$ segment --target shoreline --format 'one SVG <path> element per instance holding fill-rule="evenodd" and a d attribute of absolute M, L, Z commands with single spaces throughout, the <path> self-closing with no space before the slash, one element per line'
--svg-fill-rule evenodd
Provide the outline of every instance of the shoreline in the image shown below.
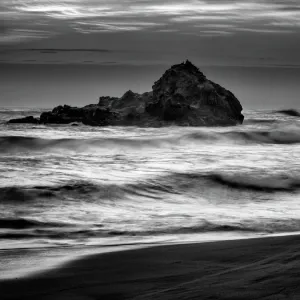
<path fill-rule="evenodd" d="M 86 245 L 73 245 L 54 247 L 40 247 L 8 248 L 0 249 L 0 258 L 2 262 L 0 266 L 0 282 L 4 280 L 10 280 L 15 278 L 19 279 L 38 276 L 53 269 L 59 269 L 69 264 L 93 255 L 100 255 L 118 252 L 137 250 L 141 250 L 149 248 L 188 245 L 201 244 L 208 243 L 227 242 L 240 240 L 261 239 L 272 237 L 280 237 L 300 235 L 300 231 L 295 232 L 279 233 L 257 235 L 236 235 L 212 236 L 211 233 L 206 236 L 195 234 L 195 238 L 186 238 L 186 235 L 177 236 L 177 239 L 171 240 L 154 240 L 146 242 L 131 242 L 119 244 L 114 244 L 100 245 L 96 244 Z M 9 266 L 12 261 L 13 269 Z M 31 263 L 29 267 L 28 262 Z M 32 264 L 33 259 L 34 263 Z"/>
<path fill-rule="evenodd" d="M 55 269 L 19 279 L 0 280 L 1 299 L 195 299 L 255 299 L 296 299 L 300 294 L 299 277 L 298 272 L 300 265 L 300 235 L 278 236 L 214 242 L 165 245 L 160 245 L 146 248 L 88 255 L 60 266 Z"/>

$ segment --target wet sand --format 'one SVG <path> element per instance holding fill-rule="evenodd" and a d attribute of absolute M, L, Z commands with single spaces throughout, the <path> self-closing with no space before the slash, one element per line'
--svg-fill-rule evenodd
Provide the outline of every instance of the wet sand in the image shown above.
<path fill-rule="evenodd" d="M 31 277 L 0 281 L 0 299 L 67 299 L 81 300 L 96 299 L 178 299 L 241 299 L 245 300 L 262 299 L 266 300 L 277 299 L 300 299 L 300 236 L 294 236 L 276 237 L 231 241 L 165 246 L 103 254 L 92 255 L 79 260 L 68 263 L 54 270 L 44 272 Z"/>

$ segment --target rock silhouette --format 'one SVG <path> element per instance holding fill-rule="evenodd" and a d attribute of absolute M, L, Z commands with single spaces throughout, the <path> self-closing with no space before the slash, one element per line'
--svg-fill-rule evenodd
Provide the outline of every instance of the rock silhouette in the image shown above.
<path fill-rule="evenodd" d="M 105 96 L 99 98 L 98 104 L 92 104 L 79 108 L 66 105 L 56 107 L 50 112 L 46 112 L 42 113 L 39 119 L 31 117 L 10 120 L 9 123 L 30 123 L 53 124 L 68 124 L 76 122 L 81 122 L 86 125 L 97 126 L 106 126 L 110 125 L 127 126 L 150 126 L 154 127 L 174 125 L 185 126 L 226 126 L 235 125 L 243 123 L 244 117 L 241 112 L 243 108 L 238 100 L 231 92 L 219 85 L 207 79 L 205 75 L 195 66 L 187 60 L 186 62 L 175 65 L 168 69 L 159 80 L 155 82 L 152 88 L 152 92 L 147 92 L 143 94 L 139 94 L 129 90 L 121 98 Z"/>

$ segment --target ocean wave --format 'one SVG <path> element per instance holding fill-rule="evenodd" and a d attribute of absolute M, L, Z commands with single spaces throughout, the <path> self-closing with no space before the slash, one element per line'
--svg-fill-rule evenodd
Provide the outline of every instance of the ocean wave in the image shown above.
<path fill-rule="evenodd" d="M 34 151 L 65 150 L 84 152 L 86 150 L 103 148 L 110 149 L 135 148 L 133 149 L 144 148 L 152 148 L 176 146 L 180 144 L 185 145 L 189 143 L 200 142 L 219 143 L 246 143 L 275 144 L 296 144 L 300 143 L 300 128 L 297 126 L 281 129 L 273 129 L 268 131 L 236 130 L 221 132 L 198 130 L 200 131 L 178 136 L 170 136 L 158 138 L 150 138 L 146 139 L 140 138 L 102 138 L 80 139 L 47 139 L 31 137 L 17 136 L 6 136 L 0 137 L 0 153 L 10 153 Z"/>
<path fill-rule="evenodd" d="M 93 195 L 99 199 L 106 199 L 121 198 L 124 193 L 123 188 L 116 185 L 97 185 L 83 181 L 79 182 L 75 181 L 73 182 L 69 182 L 65 185 L 45 186 L 29 186 L 31 187 L 23 186 L 18 186 L 4 187 L 0 188 L 0 202 L 27 202 L 36 200 L 40 200 L 52 198 L 52 199 L 69 200 L 79 199 L 85 196 L 87 197 Z"/>
<path fill-rule="evenodd" d="M 43 200 L 47 201 L 56 199 L 68 201 L 75 201 L 80 200 L 92 202 L 97 202 L 103 200 L 125 199 L 130 196 L 139 197 L 144 197 L 154 199 L 160 199 L 155 194 L 159 192 L 162 193 L 176 193 L 168 184 L 164 185 L 156 185 L 151 182 L 148 184 L 142 183 L 118 185 L 116 184 L 96 184 L 84 181 L 72 181 L 65 184 L 50 186 L 18 186 L 4 187 L 0 188 L 0 202 L 20 202 L 20 203 L 38 200 Z"/>
<path fill-rule="evenodd" d="M 13 231 L 8 230 L 0 233 L 0 239 L 34 239 L 38 238 L 43 239 L 80 239 L 85 238 L 96 237 L 96 236 L 100 237 L 109 236 L 105 233 L 101 233 L 101 231 L 95 232 L 92 230 L 58 230 L 54 228 L 50 228 L 52 229 L 47 229 L 43 230 L 39 229 L 34 229 L 30 231 L 23 230 Z"/>
<path fill-rule="evenodd" d="M 20 229 L 39 228 L 47 227 L 49 226 L 54 227 L 58 227 L 69 226 L 66 224 L 58 223 L 50 222 L 52 223 L 47 222 L 43 222 L 35 220 L 30 220 L 23 218 L 0 218 L 0 228 L 2 229 L 6 228 L 15 229 Z"/>
<path fill-rule="evenodd" d="M 278 113 L 283 114 L 285 115 L 295 117 L 300 117 L 300 112 L 294 109 L 289 109 L 285 110 L 280 110 L 275 112 Z"/>
<path fill-rule="evenodd" d="M 245 125 L 252 124 L 273 124 L 278 122 L 278 120 L 274 119 L 248 119 L 246 120 L 245 120 L 243 124 Z"/>
<path fill-rule="evenodd" d="M 252 229 L 250 225 L 236 224 L 215 224 L 211 222 L 205 221 L 200 224 L 191 226 L 173 227 L 137 231 L 133 230 L 116 230 L 108 231 L 106 234 L 114 236 L 120 236 L 124 235 L 131 236 L 149 236 L 153 235 L 174 234 L 191 234 L 196 233 L 219 232 L 233 232 L 237 231 L 242 232 L 256 232 L 260 231 L 259 228 L 253 227 Z"/>
<path fill-rule="evenodd" d="M 213 140 L 223 142 L 245 143 L 266 144 L 296 144 L 300 143 L 300 127 L 296 126 L 280 129 L 274 129 L 267 131 L 255 131 L 251 130 L 245 131 L 240 130 L 223 132 L 221 133 L 210 132 L 210 133 L 205 135 L 202 133 L 193 133 L 188 135 L 188 138 L 196 140 Z"/>
<path fill-rule="evenodd" d="M 64 185 L 27 187 L 18 186 L 0 188 L 0 202 L 18 202 L 42 200 L 44 199 L 54 201 L 55 199 L 63 201 L 82 201 L 98 203 L 106 200 L 113 201 L 133 199 L 143 201 L 147 199 L 158 201 L 166 201 L 165 196 L 169 194 L 176 195 L 186 195 L 191 192 L 204 196 L 212 190 L 222 188 L 226 189 L 230 188 L 233 191 L 243 191 L 267 193 L 284 192 L 292 193 L 300 190 L 300 178 L 286 175 L 277 175 L 261 176 L 253 174 L 232 174 L 210 173 L 206 174 L 196 173 L 171 173 L 171 174 L 144 180 L 133 183 L 120 185 L 114 184 L 100 184 L 81 181 L 68 182 Z"/>
<path fill-rule="evenodd" d="M 242 190 L 248 190 L 266 192 L 276 192 L 281 191 L 292 192 L 300 189 L 300 179 L 286 176 L 260 177 L 262 176 L 253 177 L 253 176 L 237 174 L 235 175 L 225 175 L 215 174 L 208 177 L 214 182 L 232 188 Z"/>
<path fill-rule="evenodd" d="M 131 138 L 101 138 L 79 139 L 66 138 L 64 139 L 47 139 L 31 137 L 17 136 L 5 136 L 0 138 L 0 152 L 4 153 L 8 153 L 22 151 L 39 151 L 55 149 L 60 150 L 84 151 L 89 149 L 100 148 L 125 147 L 137 148 L 150 147 L 157 147 L 165 145 L 176 144 L 176 138 L 165 138 L 143 139 L 139 138 L 135 139 Z"/>
<path fill-rule="evenodd" d="M 0 239 L 41 239 L 46 240 L 50 239 L 61 240 L 80 240 L 92 238 L 130 237 L 149 237 L 167 235 L 201 234 L 206 233 L 229 233 L 239 232 L 248 233 L 263 233 L 268 234 L 277 233 L 294 232 L 299 231 L 300 225 L 300 221 L 293 219 L 282 220 L 278 219 L 250 220 L 240 220 L 237 222 L 232 222 L 229 220 L 221 222 L 213 222 L 202 219 L 195 223 L 190 225 L 180 225 L 180 224 L 173 226 L 167 222 L 159 227 L 152 227 L 150 224 L 148 229 L 141 228 L 137 222 L 136 229 L 126 229 L 126 228 L 119 230 L 109 229 L 104 226 L 96 229 L 92 225 L 83 229 L 75 226 L 59 228 L 53 227 L 51 223 L 43 228 L 36 228 L 33 226 L 29 228 L 8 228 L 0 233 Z"/>
<path fill-rule="evenodd" d="M 0 201 L 5 202 L 25 202 L 39 198 L 51 197 L 55 196 L 54 193 L 51 193 L 51 190 L 45 190 L 43 191 L 38 188 L 39 189 L 27 187 L 10 186 L 12 187 L 1 187 L 0 190 Z"/>
<path fill-rule="evenodd" d="M 300 189 L 300 178 L 284 175 L 260 176 L 252 174 L 239 174 L 241 173 L 229 174 L 213 173 L 209 174 L 189 173 L 174 173 L 162 178 L 154 179 L 152 184 L 154 183 L 159 186 L 168 187 L 168 190 L 177 193 L 184 193 L 191 189 L 199 189 L 199 192 L 204 187 L 208 190 L 221 187 L 230 188 L 237 191 L 247 191 L 271 193 L 276 192 L 294 192 Z"/>
<path fill-rule="evenodd" d="M 257 228 L 253 228 L 241 225 L 225 225 L 211 224 L 207 222 L 205 224 L 192 226 L 188 227 L 168 227 L 159 229 L 139 230 L 96 230 L 98 231 L 85 229 L 87 230 L 59 231 L 54 230 L 56 229 L 48 230 L 34 230 L 30 232 L 19 230 L 14 232 L 10 231 L 0 233 L 0 239 L 37 239 L 35 238 L 44 239 L 59 239 L 63 240 L 68 239 L 101 238 L 120 237 L 122 236 L 141 237 L 154 236 L 174 234 L 191 234 L 213 232 L 257 232 L 260 230 Z"/>
<path fill-rule="evenodd" d="M 0 228 L 7 228 L 20 229 L 31 228 L 39 225 L 39 222 L 28 220 L 21 218 L 16 219 L 10 218 L 6 218 L 4 219 L 0 219 Z"/>

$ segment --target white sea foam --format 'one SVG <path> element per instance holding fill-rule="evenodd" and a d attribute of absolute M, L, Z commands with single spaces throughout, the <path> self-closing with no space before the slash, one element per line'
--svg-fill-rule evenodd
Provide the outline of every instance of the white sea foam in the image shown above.
<path fill-rule="evenodd" d="M 300 189 L 300 133 L 299 118 L 263 112 L 250 112 L 246 116 L 245 126 L 218 128 L 190 128 L 178 127 L 156 128 L 114 127 L 105 128 L 82 126 L 0 125 L 0 248 L 29 247 L 54 247 L 99 244 L 103 246 L 133 244 L 188 240 L 198 241 L 221 238 L 258 236 L 299 231 L 300 223 L 299 195 Z M 7 114 L 34 114 L 33 111 L 22 112 L 1 110 L 2 120 L 8 120 Z"/>

